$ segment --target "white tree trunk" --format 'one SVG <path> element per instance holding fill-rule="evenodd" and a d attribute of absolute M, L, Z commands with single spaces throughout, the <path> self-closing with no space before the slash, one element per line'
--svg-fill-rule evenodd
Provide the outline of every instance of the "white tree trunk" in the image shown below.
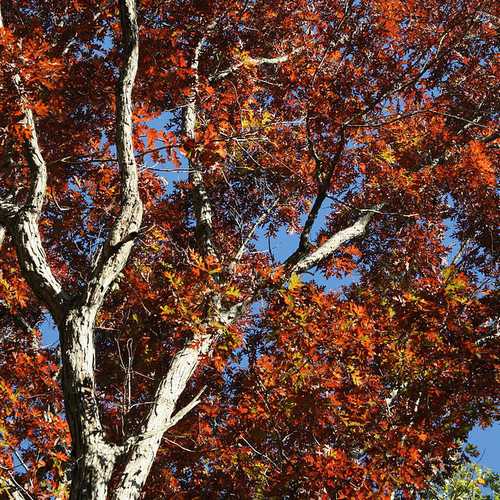
<path fill-rule="evenodd" d="M 139 497 L 154 461 L 164 433 L 169 428 L 175 424 L 193 405 L 189 405 L 184 409 L 175 414 L 176 405 L 188 382 L 203 356 L 209 351 L 212 340 L 212 336 L 207 336 L 195 343 L 184 348 L 175 355 L 167 374 L 161 382 L 156 392 L 153 406 L 150 412 L 137 444 L 133 444 L 127 460 L 126 466 L 120 479 L 119 485 L 113 496 L 113 500 L 129 499 L 133 500 Z"/>
<path fill-rule="evenodd" d="M 71 489 L 71 500 L 91 499 L 96 500 L 105 500 L 118 452 L 117 447 L 107 443 L 99 415 L 99 407 L 95 391 L 95 378 L 94 374 L 95 352 L 93 337 L 93 328 L 95 317 L 95 310 L 84 307 L 69 312 L 63 322 L 59 325 L 63 360 L 63 386 L 66 416 L 70 427 L 74 465 Z"/>

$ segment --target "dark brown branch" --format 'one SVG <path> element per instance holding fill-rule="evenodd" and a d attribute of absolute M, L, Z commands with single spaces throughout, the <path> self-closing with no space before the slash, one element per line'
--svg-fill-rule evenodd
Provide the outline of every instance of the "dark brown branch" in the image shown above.
<path fill-rule="evenodd" d="M 286 267 L 293 267 L 308 251 L 310 247 L 310 243 L 309 239 L 312 228 L 317 219 L 320 210 L 324 201 L 327 196 L 335 169 L 339 161 L 343 151 L 345 143 L 345 135 L 342 129 L 340 143 L 333 159 L 329 163 L 327 171 L 323 175 L 321 179 L 321 171 L 323 162 L 317 154 L 311 139 L 308 139 L 310 149 L 314 152 L 314 156 L 316 159 L 316 167 L 318 171 L 318 176 L 320 184 L 318 189 L 318 193 L 309 212 L 301 234 L 298 246 L 294 253 L 289 257 L 285 263 Z"/>

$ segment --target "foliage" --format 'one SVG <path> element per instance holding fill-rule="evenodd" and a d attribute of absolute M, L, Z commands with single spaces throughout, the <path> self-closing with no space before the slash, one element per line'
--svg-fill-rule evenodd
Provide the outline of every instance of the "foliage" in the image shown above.
<path fill-rule="evenodd" d="M 471 462 L 462 463 L 454 470 L 452 475 L 448 478 L 442 484 L 431 489 L 429 493 L 422 497 L 430 500 L 497 500 L 500 496 L 500 475 L 487 468 L 481 467 L 479 464 Z"/>
<path fill-rule="evenodd" d="M 144 469 L 147 480 L 130 498 L 389 498 L 396 492 L 406 498 L 427 492 L 431 478 L 452 476 L 440 486 L 435 498 L 470 498 L 459 488 L 468 483 L 467 495 L 480 495 L 481 483 L 498 490 L 498 477 L 471 464 L 454 469 L 453 458 L 473 426 L 498 420 L 498 292 L 497 241 L 498 61 L 496 4 L 489 0 L 374 0 L 369 2 L 320 0 L 190 1 L 141 0 L 137 5 L 138 39 L 134 30 L 135 1 L 58 0 L 1 0 L 0 9 L 0 349 L 0 489 L 35 498 L 75 498 L 89 459 L 104 448 L 114 450 L 111 477 L 103 479 L 111 494 L 119 489 L 140 445 L 153 437 L 146 426 L 168 406 L 169 412 L 155 429 L 158 445 Z M 60 333 L 59 346 L 42 346 L 40 330 L 50 314 Z M 85 440 L 85 425 L 95 421 L 99 441 Z M 130 78 L 136 44 L 139 51 L 137 77 Z M 77 328 L 70 320 L 90 313 L 91 320 Z M 144 215 L 133 197 L 135 173 Z M 77 362 L 88 369 L 84 378 L 75 375 Z M 133 106 L 122 105 L 133 86 Z"/>

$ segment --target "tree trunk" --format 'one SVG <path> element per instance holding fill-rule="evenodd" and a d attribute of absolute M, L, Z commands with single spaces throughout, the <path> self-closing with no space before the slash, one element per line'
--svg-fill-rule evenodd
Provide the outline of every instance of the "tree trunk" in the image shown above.
<path fill-rule="evenodd" d="M 72 477 L 70 500 L 106 500 L 109 486 L 114 468 L 116 456 L 112 448 L 104 443 L 96 444 L 89 449 L 83 450 L 80 459 L 77 459 Z"/>
<path fill-rule="evenodd" d="M 71 500 L 105 500 L 118 452 L 117 448 L 106 441 L 99 416 L 99 411 L 95 393 L 95 379 L 94 375 L 95 351 L 93 340 L 93 327 L 96 310 L 86 307 L 80 307 L 69 312 L 60 326 L 61 338 L 61 348 L 63 359 L 63 387 L 65 402 L 65 410 L 71 433 L 74 464 L 71 489 Z"/>

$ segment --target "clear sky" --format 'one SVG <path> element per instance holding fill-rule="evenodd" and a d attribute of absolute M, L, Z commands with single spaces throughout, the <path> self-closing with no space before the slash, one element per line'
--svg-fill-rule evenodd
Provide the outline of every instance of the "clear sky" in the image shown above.
<path fill-rule="evenodd" d="M 480 465 L 491 469 L 500 474 L 500 423 L 497 422 L 491 427 L 484 429 L 476 428 L 469 434 L 469 440 L 472 444 L 476 445 L 481 454 L 477 460 Z"/>

